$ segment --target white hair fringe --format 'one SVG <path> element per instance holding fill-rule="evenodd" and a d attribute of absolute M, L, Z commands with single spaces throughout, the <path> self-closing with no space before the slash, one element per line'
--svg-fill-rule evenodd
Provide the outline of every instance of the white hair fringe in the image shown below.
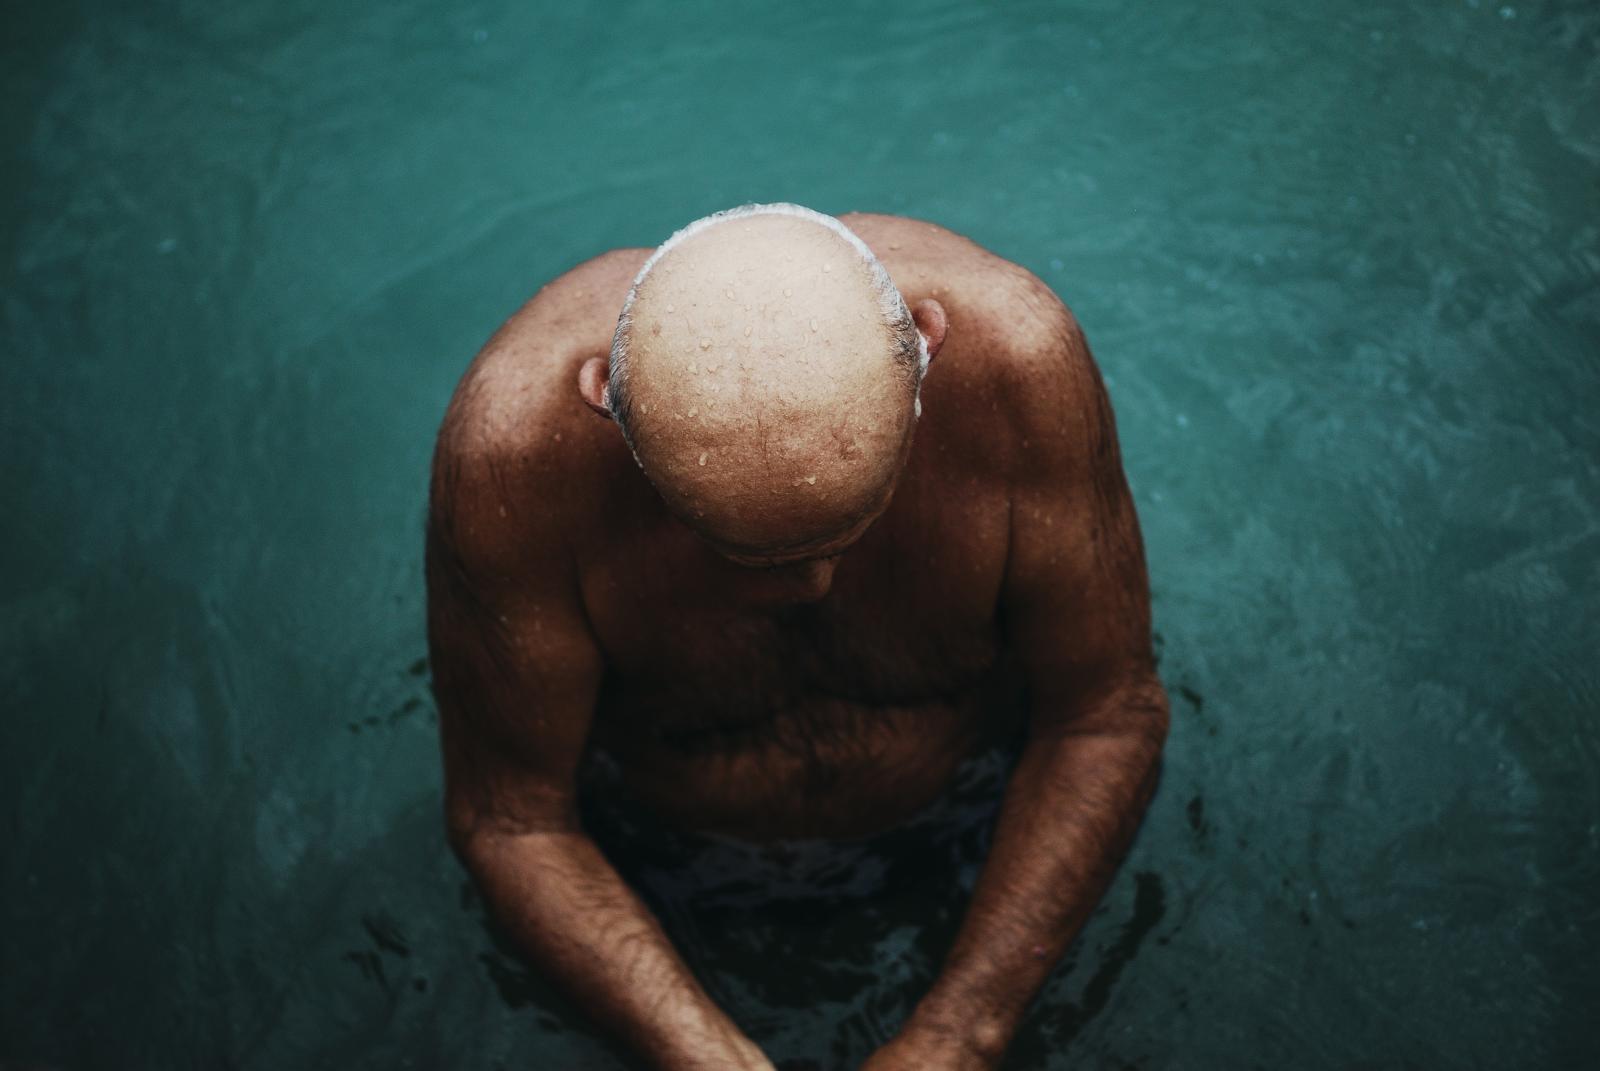
<path fill-rule="evenodd" d="M 868 246 L 837 218 L 793 203 L 778 202 L 762 204 L 747 204 L 720 211 L 693 221 L 675 232 L 652 253 L 635 276 L 620 313 L 610 353 L 610 374 L 613 382 L 626 375 L 626 333 L 631 324 L 631 310 L 641 285 L 662 257 L 688 238 L 720 223 L 758 215 L 777 215 L 803 219 L 825 227 L 846 241 L 862 259 L 870 273 L 874 290 L 885 323 L 891 325 L 908 322 L 911 317 L 903 298 L 888 272 Z M 926 372 L 930 360 L 925 341 L 918 332 L 917 378 L 919 396 L 921 378 Z M 613 403 L 608 389 L 608 405 Z M 920 396 L 916 408 L 920 414 Z"/>

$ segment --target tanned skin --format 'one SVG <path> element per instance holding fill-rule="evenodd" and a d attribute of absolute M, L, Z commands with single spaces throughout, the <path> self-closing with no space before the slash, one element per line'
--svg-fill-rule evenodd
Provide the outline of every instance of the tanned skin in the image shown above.
<path fill-rule="evenodd" d="M 758 839 L 864 835 L 909 816 L 941 795 L 959 763 L 1026 720 L 1026 744 L 1006 790 L 992 846 L 962 927 L 935 983 L 897 1035 L 866 1062 L 870 1070 L 995 1068 L 1033 998 L 1104 891 L 1152 793 L 1168 722 L 1168 702 L 1153 667 L 1146 567 L 1105 390 L 1075 319 L 1039 279 L 947 230 L 910 219 L 860 214 L 840 217 L 885 264 L 936 352 L 908 459 L 886 511 L 841 555 L 762 569 L 730 562 L 667 511 L 612 423 L 597 417 L 579 394 L 580 368 L 607 353 L 625 293 L 650 250 L 614 250 L 548 284 L 493 337 L 465 375 L 445 417 L 435 456 L 427 551 L 430 651 L 440 709 L 450 837 L 497 917 L 536 964 L 648 1064 L 669 1070 L 772 1066 L 701 988 L 656 920 L 583 831 L 576 805 L 581 776 L 596 751 L 611 756 L 633 801 L 682 826 Z M 1023 710 L 996 700 L 1026 685 Z"/>

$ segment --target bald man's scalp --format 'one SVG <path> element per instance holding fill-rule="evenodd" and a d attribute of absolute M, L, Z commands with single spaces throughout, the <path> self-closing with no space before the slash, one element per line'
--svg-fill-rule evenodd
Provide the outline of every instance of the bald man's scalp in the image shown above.
<path fill-rule="evenodd" d="M 700 230 L 665 251 L 636 284 L 618 338 L 626 357 L 626 418 L 631 444 L 642 467 L 678 515 L 704 523 L 730 542 L 806 541 L 882 503 L 909 446 L 919 367 L 905 360 L 904 345 L 885 313 L 874 265 L 852 243 L 829 227 L 787 213 L 743 215 Z"/>

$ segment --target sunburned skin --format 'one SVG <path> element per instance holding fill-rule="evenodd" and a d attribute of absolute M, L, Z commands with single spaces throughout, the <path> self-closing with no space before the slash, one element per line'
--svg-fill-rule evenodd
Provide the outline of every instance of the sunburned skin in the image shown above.
<path fill-rule="evenodd" d="M 771 1067 L 757 1047 L 707 998 L 658 925 L 583 832 L 575 802 L 597 755 L 618 773 L 606 789 L 672 823 L 754 839 L 860 836 L 899 822 L 939 796 L 964 758 L 1027 721 L 1027 733 L 968 917 L 937 981 L 895 1038 L 868 1062 L 871 1069 L 995 1067 L 1031 1000 L 1108 883 L 1153 788 L 1168 710 L 1152 661 L 1144 559 L 1105 392 L 1074 319 L 1028 272 L 935 225 L 887 216 L 842 216 L 893 277 L 931 362 L 921 389 L 893 347 L 861 257 L 840 235 L 802 217 L 754 215 L 708 226 L 666 252 L 640 286 L 630 313 L 626 401 L 637 457 L 611 419 L 608 357 L 622 304 L 650 249 L 618 250 L 585 263 L 546 287 L 493 337 L 465 375 L 445 418 L 435 458 L 428 546 L 430 652 L 439 702 L 450 836 L 494 911 L 528 953 L 624 1045 L 657 1067 Z"/>

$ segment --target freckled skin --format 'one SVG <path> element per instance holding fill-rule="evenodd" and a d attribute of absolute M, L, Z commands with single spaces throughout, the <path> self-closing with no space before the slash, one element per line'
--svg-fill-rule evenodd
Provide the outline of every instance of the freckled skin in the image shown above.
<path fill-rule="evenodd" d="M 1104 390 L 1074 319 L 1034 276 L 940 227 L 890 216 L 840 217 L 877 253 L 911 307 L 937 301 L 948 327 L 922 390 L 922 419 L 897 427 L 912 398 L 889 378 L 812 349 L 807 362 L 855 380 L 836 398 L 793 364 L 774 385 L 768 354 L 808 336 L 834 338 L 863 353 L 874 325 L 849 314 L 849 256 L 826 256 L 828 271 L 756 287 L 749 312 L 737 281 L 672 272 L 633 321 L 642 361 L 634 401 L 645 477 L 614 425 L 590 411 L 578 386 L 584 364 L 607 353 L 620 304 L 649 250 L 616 250 L 549 283 L 492 338 L 463 378 L 439 434 L 428 529 L 429 639 L 441 720 L 451 838 L 496 913 L 536 963 L 653 1067 L 771 1067 L 763 1055 L 707 997 L 658 925 L 582 831 L 574 802 L 599 752 L 620 775 L 607 789 L 682 825 L 752 838 L 861 835 L 905 818 L 943 792 L 958 762 L 1027 718 L 1027 743 L 1009 784 L 992 848 L 963 927 L 936 983 L 870 1069 L 996 1067 L 1028 1004 L 1104 890 L 1152 791 L 1167 722 L 1167 700 L 1152 667 L 1144 558 Z M 741 566 L 737 547 L 795 530 L 805 547 L 779 568 Z M 855 409 L 838 429 L 812 420 L 836 405 Z M 770 411 L 782 440 L 743 418 Z M 742 361 L 761 372 L 756 389 L 734 375 Z M 719 316 L 674 326 L 703 302 Z"/>

